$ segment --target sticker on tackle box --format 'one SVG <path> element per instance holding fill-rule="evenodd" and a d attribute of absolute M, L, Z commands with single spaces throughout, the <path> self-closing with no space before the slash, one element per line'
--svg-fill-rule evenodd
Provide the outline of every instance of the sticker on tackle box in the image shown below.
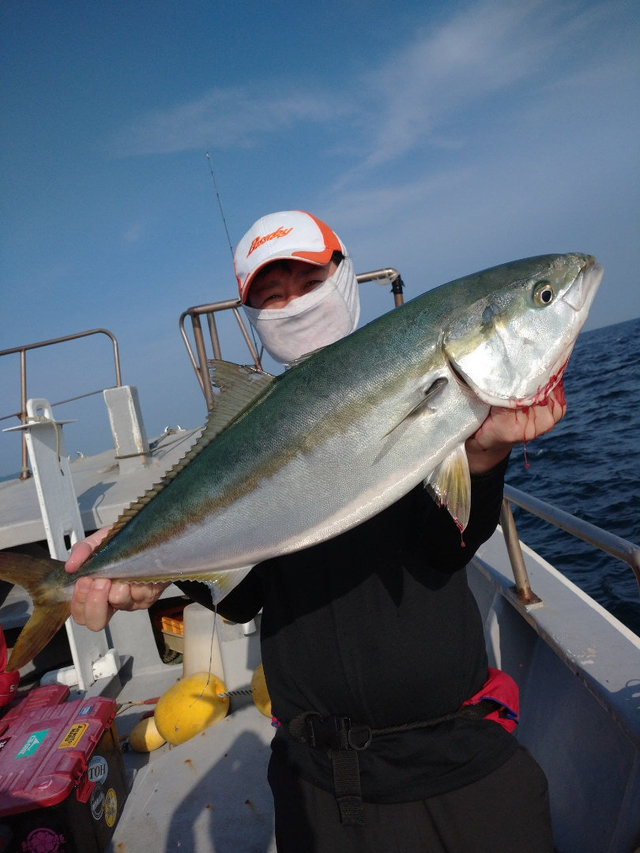
<path fill-rule="evenodd" d="M 37 751 L 45 739 L 50 729 L 43 729 L 43 730 L 32 732 L 16 755 L 16 758 L 30 757 Z"/>
<path fill-rule="evenodd" d="M 97 783 L 102 782 L 108 776 L 108 762 L 102 755 L 94 755 L 89 762 L 87 770 L 87 775 L 90 782 Z"/>
<path fill-rule="evenodd" d="M 78 723 L 71 726 L 58 746 L 59 749 L 75 747 L 79 744 L 85 732 L 90 725 L 87 723 Z"/>

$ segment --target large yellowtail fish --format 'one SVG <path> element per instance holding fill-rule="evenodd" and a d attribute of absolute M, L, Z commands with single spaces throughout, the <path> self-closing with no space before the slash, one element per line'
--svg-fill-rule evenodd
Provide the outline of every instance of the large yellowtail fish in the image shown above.
<path fill-rule="evenodd" d="M 469 513 L 469 479 L 464 444 L 484 420 L 491 406 L 526 407 L 542 402 L 561 379 L 576 338 L 586 318 L 603 273 L 593 257 L 581 254 L 542 256 L 506 264 L 448 283 L 411 301 L 338 342 L 310 355 L 277 378 L 223 362 L 213 363 L 213 380 L 221 390 L 202 436 L 184 459 L 157 485 L 124 512 L 107 540 L 75 576 L 65 573 L 62 562 L 0 551 L 0 577 L 24 587 L 34 600 L 34 611 L 14 647 L 8 668 L 20 668 L 43 648 L 68 616 L 72 586 L 78 576 L 87 575 L 138 582 L 196 579 L 209 582 L 219 601 L 253 565 L 268 558 L 301 549 L 346 531 L 390 505 L 421 481 L 428 481 L 463 529 Z"/>

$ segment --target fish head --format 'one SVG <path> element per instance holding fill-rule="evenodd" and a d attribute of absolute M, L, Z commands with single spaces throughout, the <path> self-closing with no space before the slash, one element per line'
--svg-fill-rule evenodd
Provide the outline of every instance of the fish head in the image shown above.
<path fill-rule="evenodd" d="M 473 283 L 473 301 L 444 329 L 442 340 L 443 353 L 454 374 L 478 397 L 489 405 L 512 408 L 525 407 L 545 402 L 551 390 L 560 383 L 576 339 L 586 319 L 602 278 L 603 269 L 591 255 L 576 254 L 548 255 L 518 261 L 480 273 Z"/>

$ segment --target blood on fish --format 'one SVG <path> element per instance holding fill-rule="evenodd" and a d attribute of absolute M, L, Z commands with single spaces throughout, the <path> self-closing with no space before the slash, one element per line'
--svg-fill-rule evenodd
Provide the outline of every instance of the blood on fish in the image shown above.
<path fill-rule="evenodd" d="M 552 400 L 555 406 L 556 404 L 563 408 L 566 406 L 566 400 L 564 387 L 562 378 L 558 383 L 555 388 L 556 393 L 553 395 Z"/>
<path fill-rule="evenodd" d="M 518 408 L 513 412 L 517 423 L 519 420 L 519 412 L 524 413 L 524 418 L 522 426 L 523 435 L 522 436 L 522 440 L 524 464 L 524 469 L 529 469 L 530 465 L 527 452 L 527 445 L 528 441 L 527 436 L 527 427 L 529 422 L 533 422 L 535 431 L 535 411 L 532 406 L 523 406 Z"/>
<path fill-rule="evenodd" d="M 568 359 L 559 369 L 555 374 L 551 375 L 546 385 L 537 392 L 534 398 L 532 405 L 545 405 L 552 391 L 559 389 L 562 398 L 560 402 L 564 404 L 563 376 L 568 364 Z"/>
<path fill-rule="evenodd" d="M 518 422 L 519 412 L 524 413 L 523 428 L 523 444 L 524 464 L 525 470 L 530 468 L 527 452 L 527 428 L 530 422 L 534 426 L 533 435 L 537 435 L 536 422 L 537 413 L 535 407 L 549 405 L 555 420 L 556 407 L 560 407 L 560 417 L 566 406 L 566 400 L 563 382 L 563 375 L 566 363 L 550 380 L 546 387 L 537 394 L 532 405 L 522 406 L 517 406 L 514 411 L 514 416 Z"/>
<path fill-rule="evenodd" d="M 453 518 L 454 522 L 458 528 L 460 535 L 460 548 L 466 548 L 466 544 L 464 540 L 464 527 L 457 518 Z"/>

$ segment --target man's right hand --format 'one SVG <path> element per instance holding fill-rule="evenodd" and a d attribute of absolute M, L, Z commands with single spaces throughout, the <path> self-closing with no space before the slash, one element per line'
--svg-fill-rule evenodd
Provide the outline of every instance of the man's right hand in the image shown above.
<path fill-rule="evenodd" d="M 168 583 L 130 583 L 88 576 L 83 576 L 76 581 L 71 602 L 71 615 L 76 622 L 95 631 L 103 629 L 116 610 L 134 611 L 149 608 L 161 595 Z M 77 571 L 109 533 L 110 527 L 105 527 L 93 533 L 73 546 L 65 567 L 66 571 L 70 573 Z"/>

